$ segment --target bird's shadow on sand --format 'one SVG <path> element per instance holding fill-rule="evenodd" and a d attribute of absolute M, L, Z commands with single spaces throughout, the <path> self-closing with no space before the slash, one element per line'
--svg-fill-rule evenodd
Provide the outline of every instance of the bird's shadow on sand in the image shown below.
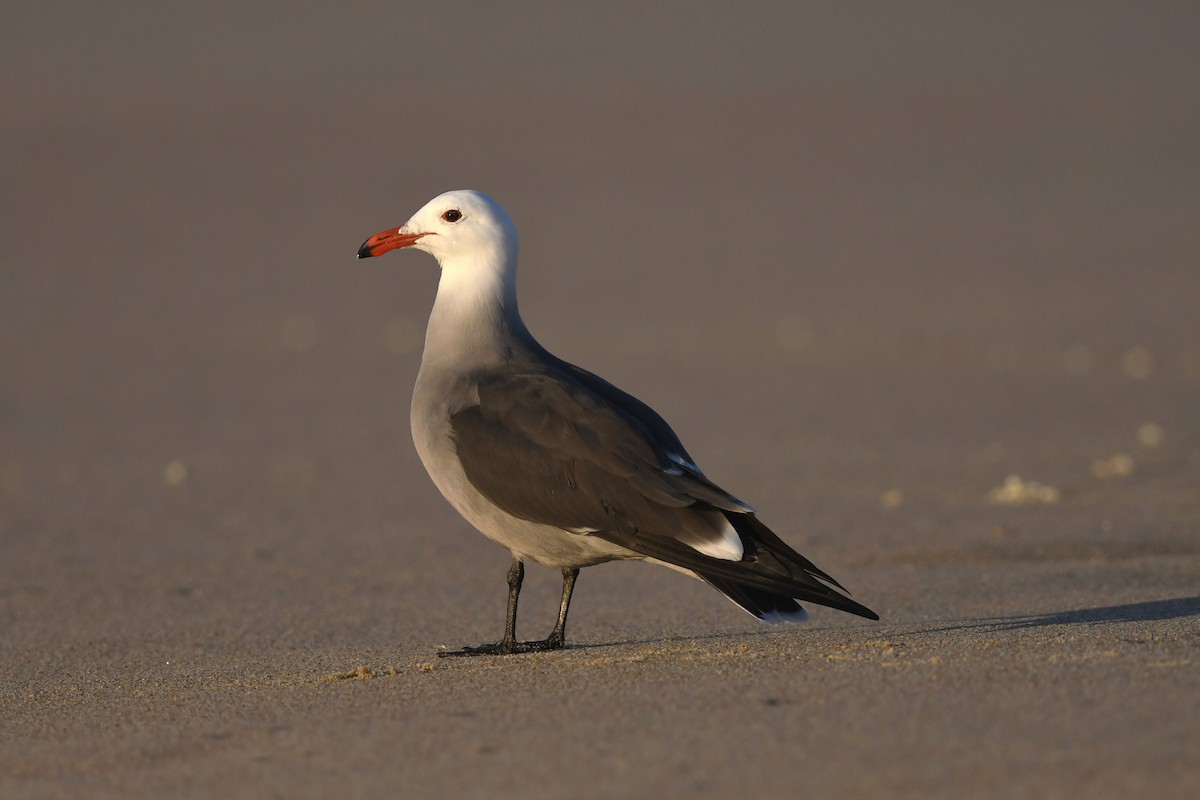
<path fill-rule="evenodd" d="M 1113 623 L 1158 621 L 1200 616 L 1200 596 L 1187 597 L 1081 609 L 1033 615 L 1021 615 L 983 618 L 956 622 L 933 627 L 915 626 L 908 632 L 923 634 L 978 629 L 1001 631 L 1029 629 L 1059 625 L 1089 625 Z M 696 643 L 708 640 L 767 638 L 772 635 L 772 631 L 746 631 L 736 632 L 668 636 L 647 639 L 569 644 L 567 650 L 584 651 L 635 645 Z M 865 631 L 875 630 L 872 625 L 858 625 L 855 629 Z M 816 630 L 828 630 L 824 627 Z"/>
<path fill-rule="evenodd" d="M 1044 614 L 986 618 L 924 630 L 930 633 L 936 632 L 983 628 L 998 630 L 1012 630 L 1036 628 L 1058 625 L 1090 625 L 1108 623 L 1158 621 L 1200 616 L 1200 596 L 1187 597 L 1081 609 Z"/>

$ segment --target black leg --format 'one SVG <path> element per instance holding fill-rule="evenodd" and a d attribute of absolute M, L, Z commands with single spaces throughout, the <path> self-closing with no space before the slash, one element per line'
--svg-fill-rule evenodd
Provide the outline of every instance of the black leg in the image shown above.
<path fill-rule="evenodd" d="M 516 620 L 519 594 L 523 580 L 524 566 L 520 559 L 514 558 L 508 574 L 509 593 L 505 635 L 502 641 L 495 644 L 476 647 L 468 647 L 455 651 L 442 651 L 437 654 L 442 657 L 474 656 L 479 655 L 501 655 L 562 649 L 565 645 L 565 633 L 566 621 L 572 594 L 579 569 L 563 569 L 563 588 L 558 620 L 554 629 L 545 641 L 516 642 Z"/>
<path fill-rule="evenodd" d="M 576 579 L 579 573 L 579 569 L 563 569 L 563 585 L 559 616 L 556 626 L 546 641 L 547 649 L 562 649 L 565 645 L 565 630 L 568 611 Z"/>
<path fill-rule="evenodd" d="M 439 651 L 438 656 L 445 657 L 488 655 L 505 655 L 517 652 L 521 644 L 516 641 L 516 621 L 519 595 L 523 581 L 524 567 L 522 560 L 515 557 L 507 575 L 509 589 L 506 620 L 506 628 L 504 638 L 496 644 L 468 647 L 455 651 Z"/>
<path fill-rule="evenodd" d="M 516 641 L 516 621 L 519 595 L 523 581 L 524 571 L 523 562 L 515 557 L 507 576 L 509 591 L 506 620 L 506 628 L 504 638 L 500 644 L 502 648 L 510 652 Z"/>

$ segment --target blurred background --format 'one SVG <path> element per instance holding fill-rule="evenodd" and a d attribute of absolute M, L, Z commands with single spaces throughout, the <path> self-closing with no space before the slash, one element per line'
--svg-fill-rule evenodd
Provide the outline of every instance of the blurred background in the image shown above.
<path fill-rule="evenodd" d="M 584 796 L 782 794 L 934 796 L 938 790 L 1104 796 L 1172 795 L 1195 773 L 1196 728 L 1177 700 L 1195 694 L 1196 557 L 1200 540 L 1200 7 L 1192 2 L 636 2 L 155 4 L 117 1 L 9 3 L 0 14 L 0 711 L 0 794 L 7 796 L 268 796 L 377 795 L 410 785 L 448 795 L 550 796 L 572 777 Z M 469 186 L 499 199 L 522 231 L 521 311 L 541 343 L 649 402 L 669 420 L 706 471 L 884 619 L 876 625 L 818 607 L 809 627 L 767 630 L 700 583 L 643 565 L 602 565 L 584 572 L 572 611 L 572 650 L 544 660 L 444 665 L 433 650 L 499 637 L 509 556 L 468 528 L 428 482 L 409 439 L 408 406 L 439 271 L 421 252 L 355 261 L 365 237 L 402 222 L 439 192 Z M 523 636 L 545 634 L 558 603 L 557 573 L 530 568 L 522 601 Z M 386 680 L 324 681 L 364 664 Z"/>
<path fill-rule="evenodd" d="M 416 252 L 356 263 L 357 245 L 449 188 L 478 188 L 506 205 L 522 233 L 522 312 L 543 344 L 648 401 L 671 422 L 710 475 L 761 510 L 765 519 L 887 617 L 932 618 L 948 610 L 912 570 L 1014 556 L 1080 558 L 1196 550 L 1200 361 L 1200 9 L 1193 3 L 304 3 L 184 4 L 60 2 L 8 6 L 0 30 L 0 596 L 8 654 L 55 659 L 109 642 L 236 642 L 230 648 L 478 641 L 498 633 L 507 556 L 466 528 L 424 477 L 408 436 L 408 402 L 438 276 L 434 261 Z M 575 627 L 585 639 L 752 626 L 707 589 L 637 568 L 600 567 L 594 586 L 630 587 L 630 609 L 582 581 Z M 1014 473 L 1058 490 L 1058 501 L 1013 508 L 987 494 Z M 995 612 L 1003 597 L 959 594 L 954 614 Z M 536 569 L 531 592 L 552 610 L 557 578 Z"/>

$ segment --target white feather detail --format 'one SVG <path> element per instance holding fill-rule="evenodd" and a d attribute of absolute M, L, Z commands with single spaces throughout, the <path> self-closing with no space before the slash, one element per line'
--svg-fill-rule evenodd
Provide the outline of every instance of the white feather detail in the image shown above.
<path fill-rule="evenodd" d="M 684 541 L 691 547 L 699 552 L 714 558 L 732 561 L 740 561 L 745 553 L 740 537 L 734 529 L 728 522 L 723 520 L 724 524 L 723 528 L 716 532 L 721 538 L 696 543 Z"/>

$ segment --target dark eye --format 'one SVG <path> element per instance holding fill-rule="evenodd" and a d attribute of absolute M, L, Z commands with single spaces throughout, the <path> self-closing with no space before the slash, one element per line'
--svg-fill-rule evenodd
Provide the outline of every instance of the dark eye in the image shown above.
<path fill-rule="evenodd" d="M 451 209 L 444 212 L 441 216 L 442 219 L 450 223 L 454 223 L 460 220 L 463 215 L 458 209 Z"/>

